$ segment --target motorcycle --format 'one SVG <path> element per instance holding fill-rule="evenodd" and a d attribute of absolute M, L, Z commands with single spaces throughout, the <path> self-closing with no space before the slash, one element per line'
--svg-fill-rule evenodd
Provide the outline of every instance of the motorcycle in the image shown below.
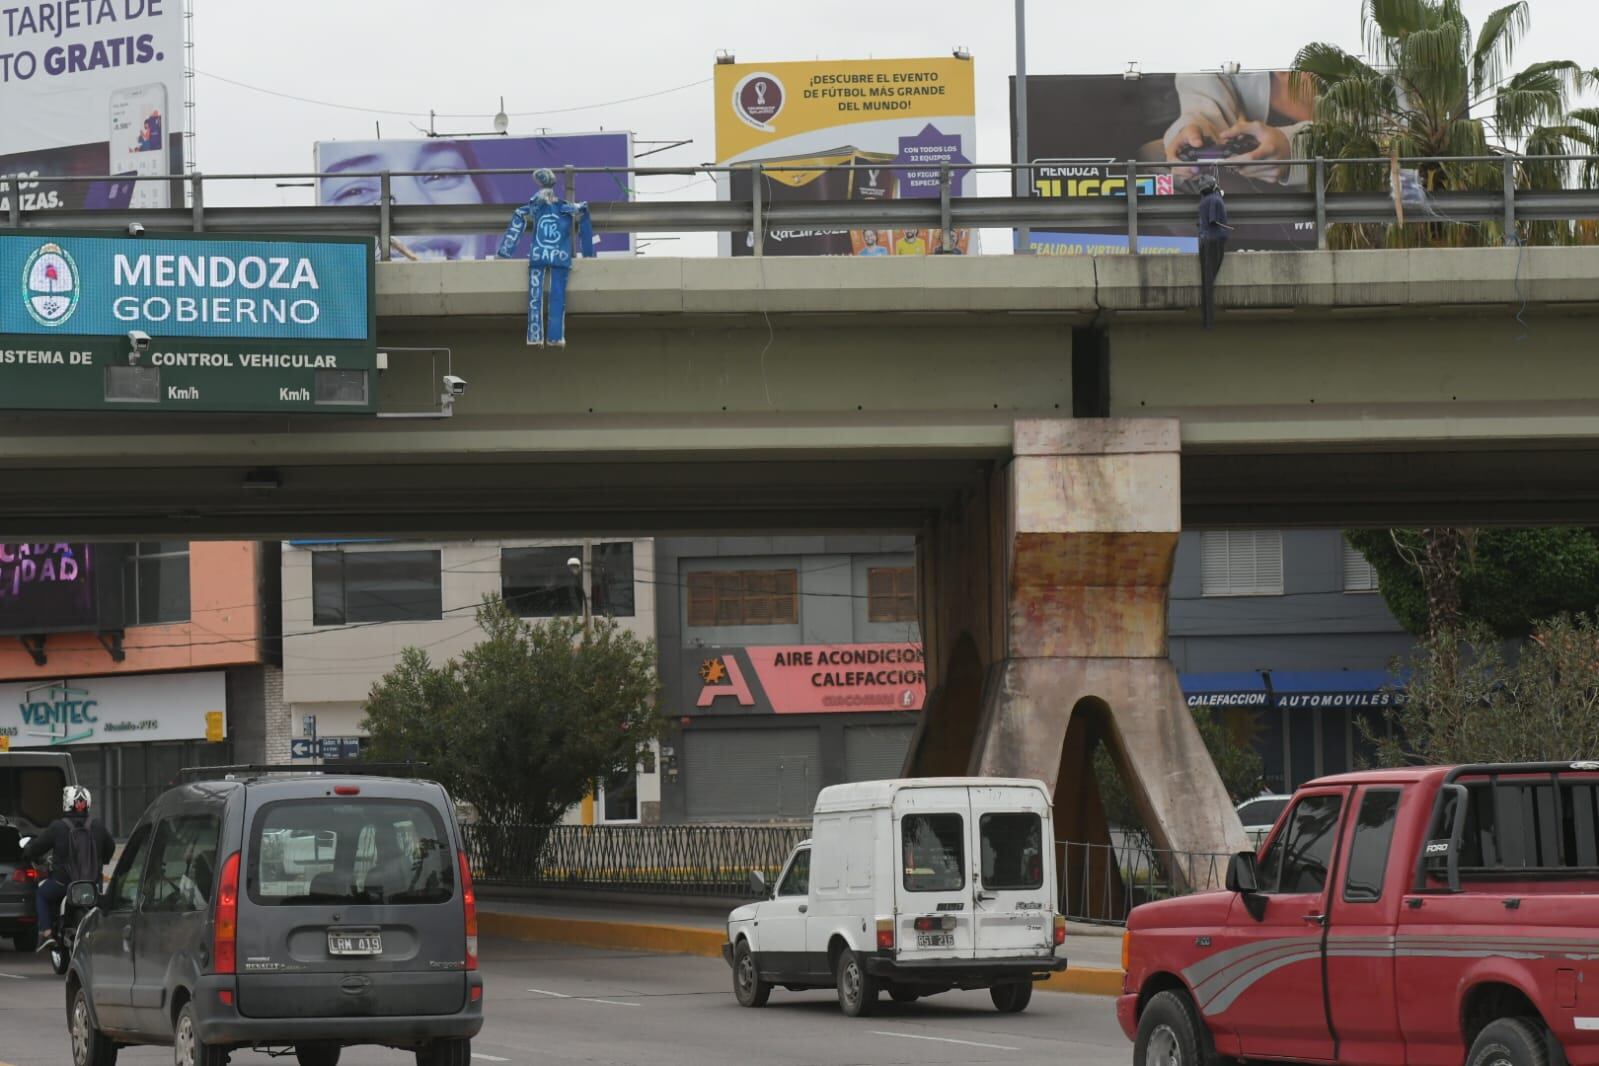
<path fill-rule="evenodd" d="M 60 904 L 54 925 L 54 938 L 46 952 L 48 962 L 56 975 L 65 975 L 69 967 L 79 925 L 88 908 L 73 905 L 69 896 L 64 896 Z M 38 876 L 41 882 L 50 875 L 41 868 Z"/>

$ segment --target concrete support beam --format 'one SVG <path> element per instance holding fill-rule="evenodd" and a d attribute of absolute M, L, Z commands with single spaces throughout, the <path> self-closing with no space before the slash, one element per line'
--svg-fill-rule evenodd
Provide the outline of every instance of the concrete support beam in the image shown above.
<path fill-rule="evenodd" d="M 1244 834 L 1188 710 L 1167 654 L 1166 610 L 1168 589 L 1180 528 L 1179 427 L 1173 420 L 1032 420 L 1015 424 L 1015 455 L 984 491 L 970 493 L 924 534 L 922 558 L 929 668 L 938 683 L 906 764 L 913 774 L 965 773 L 1040 778 L 1055 792 L 1057 826 L 1068 838 L 1089 843 L 1109 841 L 1092 774 L 1093 747 L 1102 742 L 1110 753 L 1159 848 L 1223 854 L 1248 847 Z"/>

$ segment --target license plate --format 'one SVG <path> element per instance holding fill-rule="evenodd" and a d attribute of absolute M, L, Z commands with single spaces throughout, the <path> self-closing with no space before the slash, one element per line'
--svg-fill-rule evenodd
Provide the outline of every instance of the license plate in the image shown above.
<path fill-rule="evenodd" d="M 377 956 L 383 953 L 381 934 L 340 934 L 328 933 L 328 949 L 330 955 L 351 956 Z"/>
<path fill-rule="evenodd" d="M 917 932 L 917 948 L 948 948 L 953 947 L 953 934 L 948 932 Z"/>

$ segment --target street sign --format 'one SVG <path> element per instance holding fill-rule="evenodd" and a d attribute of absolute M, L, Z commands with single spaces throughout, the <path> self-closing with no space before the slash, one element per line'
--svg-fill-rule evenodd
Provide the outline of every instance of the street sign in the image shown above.
<path fill-rule="evenodd" d="M 308 759 L 313 757 L 313 743 L 310 739 L 302 738 L 291 738 L 290 744 L 291 748 L 290 754 L 292 759 Z"/>
<path fill-rule="evenodd" d="M 193 234 L 134 239 L 121 234 L 73 235 L 0 230 L 0 408 L 28 410 L 159 411 L 372 414 L 377 406 L 373 252 L 370 240 L 334 237 L 249 239 Z"/>
<path fill-rule="evenodd" d="M 9 752 L 10 748 L 10 737 L 4 734 L 0 734 L 0 753 Z"/>
<path fill-rule="evenodd" d="M 317 720 L 315 714 L 308 714 L 303 716 L 302 725 L 302 736 L 314 739 L 316 736 L 316 726 Z"/>
<path fill-rule="evenodd" d="M 216 743 L 224 741 L 224 713 L 220 711 L 206 711 L 205 716 L 205 739 L 209 742 Z"/>

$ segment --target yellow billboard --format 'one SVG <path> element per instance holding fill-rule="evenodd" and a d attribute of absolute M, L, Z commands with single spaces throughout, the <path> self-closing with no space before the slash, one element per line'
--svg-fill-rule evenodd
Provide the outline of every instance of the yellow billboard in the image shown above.
<path fill-rule="evenodd" d="M 738 168 L 722 186 L 724 194 L 740 200 L 751 196 L 754 163 L 766 166 L 763 197 L 777 202 L 938 197 L 941 163 L 962 164 L 976 160 L 975 84 L 972 61 L 945 57 L 924 59 L 814 61 L 765 64 L 717 64 L 714 74 L 717 163 Z M 817 229 L 767 231 L 765 242 L 768 255 L 848 254 L 871 256 L 934 253 L 943 247 L 941 231 Z M 953 178 L 953 195 L 969 195 L 975 190 L 972 174 L 958 170 Z M 952 233 L 953 250 L 961 255 L 974 250 L 968 232 Z M 731 254 L 751 254 L 753 233 L 732 238 Z"/>

